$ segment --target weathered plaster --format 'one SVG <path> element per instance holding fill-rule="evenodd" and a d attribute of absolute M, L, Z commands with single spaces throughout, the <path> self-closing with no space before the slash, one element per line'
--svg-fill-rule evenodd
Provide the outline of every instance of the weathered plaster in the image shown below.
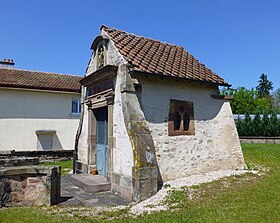
<path fill-rule="evenodd" d="M 125 175 L 132 178 L 133 155 L 132 152 L 132 145 L 130 140 L 128 134 L 125 124 L 125 122 L 123 112 L 123 102 L 122 100 L 120 86 L 123 81 L 123 77 L 118 72 L 116 83 L 115 96 L 113 114 L 113 135 L 115 139 L 115 146 L 113 150 L 113 171 L 118 174 L 123 175 Z"/>
<path fill-rule="evenodd" d="M 244 169 L 244 161 L 229 102 L 211 98 L 211 94 L 217 94 L 217 88 L 205 85 L 201 85 L 182 83 L 174 81 L 146 78 L 139 78 L 139 81 L 142 85 L 142 107 L 151 132 L 154 140 L 159 168 L 163 181 L 174 179 L 193 174 L 215 170 L 226 169 Z M 170 99 L 174 99 L 194 102 L 195 135 L 183 136 L 168 136 L 168 116 Z"/>
<path fill-rule="evenodd" d="M 158 174 L 157 163 L 155 155 L 155 149 L 153 140 L 142 110 L 140 104 L 135 87 L 135 83 L 137 85 L 137 80 L 131 78 L 130 74 L 129 74 L 127 65 L 121 65 L 119 68 L 120 73 L 118 74 L 122 77 L 122 81 L 120 84 L 120 88 L 122 99 L 123 111 L 125 124 L 130 140 L 132 144 L 133 155 L 132 184 L 132 194 L 134 200 L 142 200 L 147 198 L 151 196 L 157 192 L 158 188 Z"/>

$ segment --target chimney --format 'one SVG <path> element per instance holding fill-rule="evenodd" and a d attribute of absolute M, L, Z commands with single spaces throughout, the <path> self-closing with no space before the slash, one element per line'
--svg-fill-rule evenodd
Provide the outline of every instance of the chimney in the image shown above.
<path fill-rule="evenodd" d="M 6 58 L 2 59 L 2 61 L 0 61 L 0 68 L 14 68 L 15 63 L 14 63 L 13 59 L 4 59 Z"/>

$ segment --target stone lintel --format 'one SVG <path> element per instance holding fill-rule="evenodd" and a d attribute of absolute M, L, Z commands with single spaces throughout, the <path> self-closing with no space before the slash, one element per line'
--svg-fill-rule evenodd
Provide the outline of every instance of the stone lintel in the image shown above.
<path fill-rule="evenodd" d="M 83 78 L 80 82 L 82 85 L 87 87 L 94 83 L 105 80 L 112 79 L 117 75 L 117 73 L 118 67 L 113 65 L 107 65 L 101 68 L 89 75 Z"/>

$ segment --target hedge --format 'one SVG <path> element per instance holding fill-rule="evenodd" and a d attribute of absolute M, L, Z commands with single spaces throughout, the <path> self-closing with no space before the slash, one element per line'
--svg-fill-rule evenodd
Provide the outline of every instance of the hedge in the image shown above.
<path fill-rule="evenodd" d="M 274 113 L 270 115 L 267 114 L 269 113 L 264 113 L 262 117 L 258 112 L 252 120 L 248 112 L 245 114 L 245 118 L 246 119 L 242 120 L 238 117 L 237 128 L 240 137 L 241 136 L 260 136 L 273 137 L 280 136 L 280 120 L 278 120 L 277 115 Z"/>

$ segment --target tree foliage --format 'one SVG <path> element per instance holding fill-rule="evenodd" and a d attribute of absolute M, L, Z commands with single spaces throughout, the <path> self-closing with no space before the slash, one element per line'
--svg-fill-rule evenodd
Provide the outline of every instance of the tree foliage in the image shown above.
<path fill-rule="evenodd" d="M 266 74 L 263 73 L 260 77 L 257 88 L 246 89 L 245 87 L 240 87 L 235 90 L 231 89 L 222 89 L 221 94 L 228 95 L 232 95 L 234 96 L 231 102 L 231 106 L 234 114 L 244 114 L 247 112 L 251 114 L 257 114 L 258 112 L 262 114 L 265 112 L 269 113 L 274 112 L 280 113 L 280 88 L 273 92 L 272 97 L 270 94 L 270 90 L 273 90 L 273 85 L 272 81 L 269 81 Z"/>
<path fill-rule="evenodd" d="M 280 88 L 277 89 L 277 90 L 272 93 L 273 107 L 275 111 L 275 112 L 280 113 Z"/>
<path fill-rule="evenodd" d="M 244 87 L 240 87 L 234 90 L 232 89 L 222 89 L 221 94 L 226 95 L 233 95 L 233 98 L 230 103 L 234 114 L 245 114 L 245 118 L 246 119 L 242 120 L 238 117 L 237 128 L 239 135 L 244 136 L 280 136 L 280 120 L 277 119 L 277 113 L 280 114 L 280 88 L 275 91 L 271 96 L 269 91 L 273 90 L 273 83 L 267 79 L 267 75 L 262 74 L 258 82 L 258 86 L 254 89 L 247 89 Z M 255 114 L 252 120 L 250 114 Z"/>
<path fill-rule="evenodd" d="M 271 111 L 271 106 L 272 108 L 270 101 L 266 98 L 262 98 L 258 97 L 258 95 L 257 91 L 253 88 L 249 90 L 244 87 L 240 87 L 236 90 L 222 89 L 221 94 L 228 95 L 232 95 L 234 96 L 230 103 L 231 103 L 232 110 L 234 114 L 246 114 L 244 113 L 256 114 L 257 112 L 262 113 L 266 111 L 270 113 Z"/>
<path fill-rule="evenodd" d="M 267 78 L 267 75 L 263 73 L 260 77 L 260 78 L 258 82 L 260 84 L 256 87 L 257 93 L 260 98 L 269 97 L 270 95 L 270 90 L 273 90 L 273 84 L 271 80 L 270 82 Z"/>

